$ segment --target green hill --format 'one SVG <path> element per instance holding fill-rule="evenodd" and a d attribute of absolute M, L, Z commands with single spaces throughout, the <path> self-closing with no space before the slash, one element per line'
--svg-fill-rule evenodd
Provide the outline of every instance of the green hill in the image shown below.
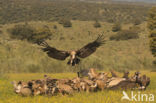
<path fill-rule="evenodd" d="M 68 61 L 59 61 L 48 57 L 45 53 L 41 51 L 41 47 L 35 44 L 30 43 L 24 40 L 25 41 L 10 39 L 7 29 L 14 27 L 15 24 L 7 24 L 0 27 L 2 32 L 0 36 L 0 58 L 1 72 L 64 72 L 75 71 L 77 67 L 83 69 L 92 67 L 104 70 L 114 69 L 120 71 L 127 70 L 131 70 L 150 69 L 154 68 L 152 64 L 153 59 L 154 59 L 149 50 L 148 32 L 146 28 L 146 23 L 141 23 L 143 24 L 138 25 L 142 31 L 139 34 L 140 39 L 135 39 L 119 41 L 109 41 L 109 37 L 115 33 L 111 31 L 113 24 L 104 22 L 100 22 L 101 24 L 101 28 L 94 28 L 94 22 L 90 21 L 72 21 L 72 28 L 65 28 L 60 24 L 56 22 L 39 22 L 29 22 L 29 24 L 35 27 L 39 27 L 44 25 L 48 26 L 53 34 L 52 40 L 46 40 L 50 45 L 57 48 L 61 50 L 67 50 L 78 49 L 80 48 L 89 42 L 95 40 L 98 34 L 102 33 L 106 36 L 108 41 L 92 55 L 90 57 L 83 59 L 80 65 L 75 67 L 68 66 L 66 63 Z M 123 29 L 127 29 L 134 24 L 122 24 Z M 57 29 L 53 29 L 54 25 L 57 26 Z M 17 23 L 20 24 L 22 23 Z"/>

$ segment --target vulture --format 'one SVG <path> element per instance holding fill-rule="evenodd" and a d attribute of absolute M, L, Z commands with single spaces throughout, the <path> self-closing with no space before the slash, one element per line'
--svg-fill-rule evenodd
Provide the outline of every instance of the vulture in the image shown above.
<path fill-rule="evenodd" d="M 47 42 L 43 41 L 39 43 L 37 43 L 41 46 L 43 46 L 42 50 L 47 53 L 48 56 L 55 59 L 60 60 L 64 60 L 68 57 L 70 56 L 70 58 L 68 62 L 66 63 L 73 66 L 76 66 L 74 65 L 79 64 L 80 60 L 80 58 L 85 58 L 89 56 L 95 52 L 97 48 L 101 46 L 101 45 L 105 43 L 105 41 L 103 35 L 99 35 L 96 40 L 93 40 L 95 41 L 89 43 L 80 49 L 79 50 L 65 51 L 59 50 L 55 48 L 50 46 Z"/>

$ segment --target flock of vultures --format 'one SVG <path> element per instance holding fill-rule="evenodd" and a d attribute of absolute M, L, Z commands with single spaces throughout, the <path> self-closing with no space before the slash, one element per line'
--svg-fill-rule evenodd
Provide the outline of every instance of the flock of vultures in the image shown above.
<path fill-rule="evenodd" d="M 103 73 L 105 72 L 97 73 L 95 69 L 92 68 L 88 70 L 82 70 L 78 73 L 82 76 L 78 77 L 76 77 L 72 79 L 58 79 L 52 78 L 46 75 L 45 74 L 44 79 L 32 80 L 25 82 L 21 81 L 17 82 L 15 81 L 13 82 L 14 88 L 15 93 L 19 94 L 23 96 L 29 96 L 44 95 L 53 96 L 58 94 L 67 95 L 71 95 L 75 92 L 95 92 L 105 90 L 112 90 L 119 89 L 121 90 L 130 89 L 145 90 L 149 84 L 150 82 L 150 78 L 145 75 L 141 75 L 140 72 L 135 72 L 133 76 L 129 77 L 129 72 L 124 72 L 123 76 L 121 77 L 118 76 L 115 71 L 112 70 L 111 72 L 112 76 L 108 76 L 109 73 Z"/>
<path fill-rule="evenodd" d="M 78 73 L 78 77 L 71 79 L 57 79 L 46 76 L 45 75 L 45 79 L 31 80 L 27 82 L 20 81 L 18 82 L 14 81 L 13 84 L 15 93 L 19 94 L 23 96 L 27 96 L 34 95 L 34 96 L 39 95 L 55 95 L 59 93 L 63 95 L 68 94 L 72 94 L 76 91 L 79 92 L 83 91 L 90 92 L 95 92 L 100 90 L 111 89 L 134 89 L 145 90 L 147 86 L 148 86 L 150 82 L 150 78 L 145 75 L 140 75 L 140 73 L 139 72 L 135 72 L 135 74 L 131 77 L 129 77 L 129 72 L 125 72 L 123 76 L 124 77 L 120 77 L 114 72 L 116 71 L 111 71 L 112 76 L 110 77 L 107 75 L 110 73 L 97 73 L 93 68 L 88 70 L 84 69 L 79 72 Z M 55 59 L 60 60 L 64 60 L 68 57 L 70 57 L 69 62 L 68 60 L 67 64 L 74 66 L 79 64 L 80 60 L 89 56 L 95 52 L 98 47 L 99 47 L 106 42 L 105 41 L 103 35 L 99 35 L 97 39 L 92 42 L 89 43 L 80 49 L 79 50 L 65 51 L 59 50 L 53 47 L 49 46 L 47 42 L 43 41 L 42 42 L 38 42 L 39 45 L 43 46 L 42 50 L 47 53 L 48 56 Z"/>

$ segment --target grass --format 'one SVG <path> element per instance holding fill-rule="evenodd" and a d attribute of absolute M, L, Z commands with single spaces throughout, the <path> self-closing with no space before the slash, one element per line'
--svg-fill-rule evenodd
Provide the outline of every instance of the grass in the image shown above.
<path fill-rule="evenodd" d="M 130 102 L 126 100 L 121 101 L 121 97 L 123 96 L 122 91 L 123 90 L 114 90 L 116 91 L 110 90 L 106 90 L 93 93 L 87 93 L 83 92 L 79 93 L 74 93 L 73 96 L 67 96 L 69 95 L 63 96 L 59 95 L 50 97 L 46 96 L 26 97 L 22 97 L 18 95 L 13 92 L 13 87 L 11 83 L 10 82 L 14 80 L 21 80 L 25 81 L 33 79 L 39 79 L 43 78 L 43 73 L 25 73 L 21 74 L 6 74 L 5 77 L 7 78 L 0 79 L 0 103 L 121 103 Z M 156 87 L 156 83 L 155 81 L 156 77 L 156 73 L 155 72 L 143 71 L 140 73 L 145 74 L 151 78 L 151 83 L 149 87 L 148 87 L 146 91 L 141 91 L 141 93 L 153 94 L 156 95 L 156 90 L 155 92 Z M 47 74 L 47 75 L 52 77 L 53 78 L 72 78 L 76 76 L 76 73 L 58 73 L 54 74 Z M 125 91 L 130 95 L 130 90 Z M 133 91 L 137 94 L 139 92 L 137 91 Z M 131 74 L 135 73 L 132 70 Z M 121 75 L 120 72 L 119 74 Z"/>
<path fill-rule="evenodd" d="M 142 23 L 143 24 L 138 25 L 142 31 L 139 34 L 140 39 L 135 39 L 123 41 L 109 41 L 109 37 L 115 33 L 111 31 L 113 24 L 105 22 L 100 22 L 102 28 L 93 28 L 94 21 L 72 21 L 72 28 L 65 28 L 61 25 L 56 22 L 32 22 L 34 21 L 28 23 L 37 28 L 38 28 L 44 25 L 47 25 L 53 33 L 52 40 L 46 40 L 50 45 L 57 48 L 61 50 L 67 50 L 78 49 L 82 47 L 91 41 L 95 40 L 99 33 L 104 33 L 107 40 L 106 44 L 101 47 L 92 55 L 82 60 L 81 64 L 74 68 L 67 65 L 66 66 L 67 60 L 63 61 L 59 61 L 48 57 L 45 53 L 41 51 L 41 47 L 37 45 L 26 42 L 28 41 L 23 41 L 10 39 L 7 30 L 8 28 L 12 28 L 15 24 L 7 24 L 2 26 L 1 29 L 4 32 L 0 36 L 0 63 L 1 67 L 0 71 L 8 73 L 31 72 L 49 72 L 47 73 L 54 72 L 67 72 L 76 71 L 76 68 L 85 68 L 87 69 L 91 67 L 97 68 L 105 70 L 114 69 L 118 71 L 129 70 L 138 70 L 142 69 L 143 70 L 147 69 L 151 70 L 155 68 L 152 64 L 152 62 L 154 59 L 149 49 L 148 31 L 146 28 L 146 22 Z M 123 29 L 128 29 L 133 24 L 122 24 Z M 57 25 L 57 29 L 53 29 L 53 25 Z"/>

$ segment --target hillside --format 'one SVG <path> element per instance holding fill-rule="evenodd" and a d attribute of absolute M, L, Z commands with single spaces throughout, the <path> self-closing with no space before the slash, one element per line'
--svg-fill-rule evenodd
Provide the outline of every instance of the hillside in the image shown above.
<path fill-rule="evenodd" d="M 76 67 L 77 68 L 81 68 L 83 69 L 93 67 L 103 70 L 115 69 L 116 70 L 121 71 L 125 70 L 148 69 L 152 70 L 154 67 L 152 63 L 153 61 L 153 57 L 150 52 L 149 47 L 148 33 L 146 20 L 148 9 L 151 7 L 148 5 L 143 5 L 115 4 L 107 3 L 109 4 L 97 3 L 89 3 L 85 2 L 69 1 L 45 0 L 1 0 L 0 3 L 0 42 L 0 64 L 1 66 L 0 73 L 9 72 L 66 72 L 77 71 Z M 13 27 L 18 24 L 28 24 L 32 26 L 32 28 L 37 28 L 48 27 L 52 33 L 51 40 L 47 40 L 48 43 L 54 47 L 64 50 L 78 49 L 80 48 L 89 42 L 95 40 L 98 35 L 102 33 L 106 36 L 108 41 L 91 56 L 83 60 L 79 66 L 73 67 L 66 65 L 67 60 L 65 61 L 60 61 L 49 58 L 46 54 L 41 51 L 41 47 L 35 44 L 33 44 L 25 40 L 19 40 L 11 38 L 10 37 L 9 29 Z M 139 30 L 139 39 L 135 39 L 116 41 L 110 41 L 109 38 L 112 35 L 116 34 L 116 32 L 112 32 L 112 28 L 115 23 L 121 23 L 122 29 L 126 29 L 134 28 L 134 32 Z M 71 27 L 67 28 L 62 26 L 61 21 L 71 21 Z M 95 21 L 101 24 L 101 28 L 96 28 L 92 25 L 94 25 Z"/>
<path fill-rule="evenodd" d="M 77 20 L 86 21 L 91 21 L 96 20 L 108 22 L 112 23 L 113 22 L 127 23 L 131 23 L 138 19 L 141 21 L 145 21 L 147 16 L 147 14 L 146 16 L 148 9 L 152 6 L 146 5 L 139 5 L 119 4 L 111 4 L 95 3 L 81 2 L 75 1 L 73 2 L 69 1 L 65 1 L 47 0 L 49 1 L 41 0 L 4 0 L 0 1 L 0 24 L 13 23 L 23 22 L 28 21 L 58 21 L 61 19 Z"/>
<path fill-rule="evenodd" d="M 79 66 L 73 67 L 66 65 L 67 60 L 65 61 L 59 61 L 48 57 L 45 53 L 41 51 L 41 47 L 35 44 L 29 43 L 26 41 L 22 41 L 18 40 L 10 39 L 8 34 L 7 29 L 14 27 L 15 24 L 7 24 L 0 27 L 2 32 L 0 40 L 0 58 L 1 72 L 61 72 L 74 71 L 78 68 L 86 69 L 90 67 L 94 67 L 99 69 L 104 70 L 114 69 L 118 71 L 129 70 L 150 69 L 154 68 L 152 64 L 153 58 L 149 50 L 148 37 L 148 32 L 146 28 L 146 23 L 140 24 L 141 32 L 139 33 L 140 39 L 134 39 L 122 41 L 109 41 L 109 37 L 115 33 L 111 31 L 112 23 L 101 22 L 101 28 L 94 28 L 93 25 L 94 22 L 90 21 L 72 21 L 72 28 L 65 28 L 61 25 L 56 22 L 28 22 L 35 27 L 39 27 L 43 25 L 48 26 L 53 33 L 52 40 L 46 40 L 50 45 L 57 48 L 61 50 L 67 50 L 78 49 L 80 48 L 89 42 L 94 41 L 98 34 L 102 33 L 106 36 L 108 41 L 91 56 L 83 60 Z M 123 29 L 127 29 L 134 24 L 123 24 Z M 56 24 L 57 29 L 52 28 Z"/>

